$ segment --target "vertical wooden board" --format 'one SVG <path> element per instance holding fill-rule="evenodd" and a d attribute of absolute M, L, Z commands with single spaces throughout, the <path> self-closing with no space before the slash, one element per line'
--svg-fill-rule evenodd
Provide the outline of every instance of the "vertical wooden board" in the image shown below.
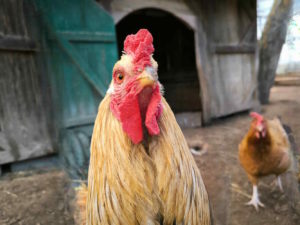
<path fill-rule="evenodd" d="M 40 156 L 54 152 L 49 136 L 40 85 L 40 75 L 36 69 L 36 61 L 34 55 L 27 53 L 5 52 L 0 52 L 0 68 L 2 68 L 0 79 L 0 100 L 1 110 L 0 119 L 1 123 L 0 140 L 0 164 L 17 161 Z"/>
<path fill-rule="evenodd" d="M 31 158 L 53 153 L 53 148 L 48 130 L 44 100 L 41 87 L 41 73 L 38 72 L 36 52 L 31 47 L 23 48 L 26 44 L 26 40 L 30 40 L 33 44 L 32 36 L 30 32 L 30 26 L 24 13 L 33 11 L 29 4 L 26 11 L 25 8 L 26 1 L 18 0 L 4 1 L 6 0 L 0 0 L 0 33 L 4 40 L 18 42 L 17 46 L 12 45 L 10 49 L 6 49 L 5 46 L 0 50 L 0 140 L 0 164 L 12 162 Z"/>
<path fill-rule="evenodd" d="M 214 63 L 214 73 L 219 75 L 214 78 L 215 89 L 217 93 L 216 102 L 214 110 L 214 114 L 217 116 L 227 115 L 236 112 L 248 109 L 252 107 L 254 103 L 254 98 L 253 96 L 256 89 L 256 83 L 254 71 L 254 56 L 247 54 L 236 54 L 232 55 L 228 54 L 222 55 L 215 55 L 213 63 Z"/>
<path fill-rule="evenodd" d="M 204 1 L 200 1 L 200 12 L 204 13 L 204 20 L 206 35 L 208 43 L 207 65 L 205 65 L 207 73 L 206 76 L 209 86 L 209 91 L 210 101 L 208 102 L 210 109 L 210 116 L 213 118 L 228 115 L 237 112 L 249 109 L 256 105 L 256 98 L 254 93 L 256 89 L 255 68 L 255 59 L 254 48 L 256 44 L 256 1 L 250 1 L 237 0 L 229 1 L 217 1 L 213 0 L 208 4 Z M 217 49 L 222 49 L 222 51 L 217 51 Z"/>
<path fill-rule="evenodd" d="M 207 33 L 209 38 L 212 43 L 217 44 L 234 44 L 241 43 L 245 42 L 252 43 L 256 42 L 256 36 L 251 34 L 255 34 L 256 30 L 256 1 L 232 0 L 234 1 L 212 1 L 205 6 L 207 11 L 205 12 L 207 20 L 206 19 L 207 27 Z"/>
<path fill-rule="evenodd" d="M 38 9 L 46 32 L 44 33 L 45 47 L 46 51 L 44 53 L 48 61 L 49 79 L 51 82 L 53 102 L 55 102 L 55 116 L 58 126 L 56 127 L 59 138 L 58 142 L 60 149 L 60 154 L 63 164 L 68 170 L 73 178 L 86 178 L 86 174 L 88 162 L 89 143 L 93 125 L 96 116 L 99 103 L 105 94 L 110 82 L 112 69 L 113 65 L 117 59 L 116 41 L 113 20 L 97 3 L 92 0 L 45 0 L 43 1 L 35 0 Z"/>
<path fill-rule="evenodd" d="M 5 34 L 13 35 L 28 36 L 28 32 L 24 13 L 23 8 L 24 1 L 22 0 L 0 0 L 0 31 Z"/>
<path fill-rule="evenodd" d="M 36 3 L 51 23 L 52 26 L 58 31 L 91 31 L 108 32 L 114 33 L 113 21 L 109 14 L 102 9 L 99 4 L 94 1 L 90 0 L 63 0 L 65 1 L 57 0 L 49 0 L 39 1 L 37 0 Z"/>
<path fill-rule="evenodd" d="M 95 79 L 98 79 L 104 84 L 107 89 L 111 81 L 112 75 L 112 69 L 116 61 L 111 59 L 116 59 L 116 51 L 117 51 L 115 42 L 98 42 L 86 43 L 78 42 L 73 44 L 75 49 L 80 53 L 83 58 L 85 58 L 88 64 L 93 71 L 97 72 L 93 75 L 96 75 Z"/>
<path fill-rule="evenodd" d="M 57 111 L 57 117 L 62 122 L 61 127 L 65 127 L 64 124 L 68 124 L 72 119 L 76 124 L 76 121 L 87 121 L 90 125 L 94 121 L 99 103 L 109 85 L 111 78 L 111 71 L 116 59 L 117 54 L 114 29 L 114 25 L 111 17 L 94 2 L 90 0 L 84 1 L 72 1 L 68 0 L 64 1 L 36 1 L 47 28 L 46 38 L 49 45 L 50 71 L 51 80 L 54 81 L 53 88 L 56 103 L 58 104 Z M 92 80 L 93 84 L 88 81 L 88 79 Z M 82 124 L 80 122 L 76 125 Z"/>
<path fill-rule="evenodd" d="M 88 117 L 90 116 L 94 118 L 89 122 L 92 123 L 97 112 L 97 106 L 101 100 L 101 96 L 93 90 L 93 88 L 88 84 L 84 78 L 73 64 L 71 60 L 67 57 L 65 53 L 61 51 L 57 45 L 53 43 L 52 45 L 51 58 L 51 65 L 53 65 L 51 69 L 51 74 L 56 74 L 52 78 L 53 82 L 52 86 L 52 90 L 54 93 L 54 100 L 56 103 L 58 112 L 61 112 L 59 121 L 61 122 L 60 126 L 64 126 L 64 124 L 69 124 L 70 121 Z"/>

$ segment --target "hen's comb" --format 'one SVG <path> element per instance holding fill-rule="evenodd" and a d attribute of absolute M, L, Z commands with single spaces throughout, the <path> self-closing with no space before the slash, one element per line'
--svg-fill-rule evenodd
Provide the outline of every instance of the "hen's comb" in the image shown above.
<path fill-rule="evenodd" d="M 256 119 L 258 123 L 260 123 L 264 120 L 263 116 L 256 112 L 251 112 L 250 115 L 251 117 Z"/>
<path fill-rule="evenodd" d="M 136 34 L 132 34 L 127 36 L 124 42 L 124 52 L 127 54 L 131 55 L 133 58 L 134 69 L 136 72 L 141 71 L 147 66 L 151 66 L 151 56 L 154 51 L 153 42 L 153 38 L 150 32 L 146 29 L 140 29 Z"/>

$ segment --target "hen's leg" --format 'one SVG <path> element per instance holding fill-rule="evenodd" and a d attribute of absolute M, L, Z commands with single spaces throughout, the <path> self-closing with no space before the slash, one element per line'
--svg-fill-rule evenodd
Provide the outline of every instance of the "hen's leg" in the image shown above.
<path fill-rule="evenodd" d="M 253 185 L 253 192 L 251 200 L 247 203 L 245 204 L 249 205 L 253 205 L 257 211 L 259 210 L 259 206 L 264 207 L 264 204 L 260 202 L 259 198 L 257 185 Z"/>
<path fill-rule="evenodd" d="M 264 204 L 260 202 L 259 198 L 258 189 L 258 178 L 255 176 L 248 174 L 248 177 L 251 182 L 253 186 L 252 198 L 251 199 L 248 203 L 245 204 L 249 205 L 253 205 L 257 211 L 259 210 L 259 206 L 264 207 Z"/>
<path fill-rule="evenodd" d="M 283 190 L 281 179 L 280 176 L 277 176 L 277 184 L 281 192 L 285 192 Z"/>
<path fill-rule="evenodd" d="M 276 176 L 276 177 L 272 183 L 270 184 L 273 186 L 278 186 L 281 192 L 283 193 L 283 191 L 284 193 L 283 188 L 280 176 Z"/>

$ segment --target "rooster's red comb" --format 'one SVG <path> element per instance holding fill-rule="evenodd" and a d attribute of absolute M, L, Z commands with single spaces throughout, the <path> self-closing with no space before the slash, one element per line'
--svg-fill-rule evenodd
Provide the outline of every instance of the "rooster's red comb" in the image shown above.
<path fill-rule="evenodd" d="M 136 71 L 141 71 L 147 66 L 151 66 L 151 56 L 154 51 L 153 42 L 153 38 L 150 32 L 146 29 L 140 29 L 136 34 L 132 34 L 127 36 L 124 42 L 124 49 L 125 53 L 132 56 L 133 57 L 134 69 Z"/>
<path fill-rule="evenodd" d="M 264 120 L 263 116 L 256 112 L 251 112 L 250 115 L 251 117 L 256 119 L 258 123 L 260 123 Z"/>

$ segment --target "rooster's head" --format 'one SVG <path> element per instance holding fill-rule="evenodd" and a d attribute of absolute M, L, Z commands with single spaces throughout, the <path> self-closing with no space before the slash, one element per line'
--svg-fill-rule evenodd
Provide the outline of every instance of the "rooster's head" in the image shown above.
<path fill-rule="evenodd" d="M 124 50 L 120 60 L 115 65 L 113 69 L 113 78 L 108 93 L 111 97 L 111 102 L 110 107 L 114 116 L 121 122 L 123 130 L 136 145 L 143 140 L 145 132 L 151 136 L 159 134 L 158 120 L 162 111 L 161 98 L 161 91 L 162 87 L 158 81 L 157 71 L 158 67 L 157 62 L 151 57 L 154 51 L 152 34 L 146 29 L 141 29 L 134 35 L 128 35 L 124 42 Z"/>
<path fill-rule="evenodd" d="M 255 134 L 258 139 L 260 138 L 264 138 L 266 135 L 266 123 L 264 118 L 263 117 L 263 116 L 256 112 L 251 112 L 250 115 L 253 119 L 252 124 L 252 128 L 255 130 Z"/>

